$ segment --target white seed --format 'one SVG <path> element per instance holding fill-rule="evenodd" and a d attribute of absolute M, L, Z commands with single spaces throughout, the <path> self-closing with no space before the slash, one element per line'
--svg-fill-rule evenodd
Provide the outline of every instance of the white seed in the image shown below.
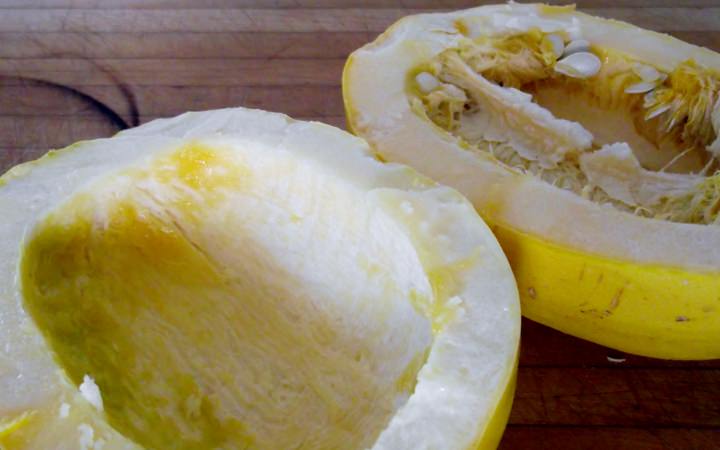
<path fill-rule="evenodd" d="M 671 107 L 670 103 L 665 105 L 657 108 L 647 113 L 645 117 L 645 121 L 650 120 L 669 110 Z"/>
<path fill-rule="evenodd" d="M 651 66 L 642 64 L 638 64 L 633 68 L 633 72 L 640 77 L 642 81 L 647 82 L 655 82 L 661 78 L 661 74 L 658 70 Z"/>
<path fill-rule="evenodd" d="M 566 57 L 557 62 L 554 68 L 556 72 L 575 78 L 588 78 L 597 74 L 601 67 L 601 60 L 595 55 L 588 52 L 579 52 Z"/>
<path fill-rule="evenodd" d="M 426 94 L 434 90 L 440 86 L 440 82 L 436 77 L 431 74 L 427 72 L 422 72 L 416 75 L 415 79 L 421 91 Z"/>
<path fill-rule="evenodd" d="M 548 34 L 546 37 L 552 46 L 553 52 L 555 54 L 556 58 L 560 58 L 563 54 L 564 48 L 565 46 L 563 38 L 557 34 Z"/>
<path fill-rule="evenodd" d="M 589 52 L 590 48 L 590 42 L 586 40 L 582 39 L 573 40 L 565 47 L 564 51 L 563 56 L 568 56 L 575 53 L 584 52 Z"/>
<path fill-rule="evenodd" d="M 625 88 L 624 92 L 630 94 L 641 94 L 646 93 L 653 90 L 656 86 L 655 82 L 639 82 L 629 86 Z"/>

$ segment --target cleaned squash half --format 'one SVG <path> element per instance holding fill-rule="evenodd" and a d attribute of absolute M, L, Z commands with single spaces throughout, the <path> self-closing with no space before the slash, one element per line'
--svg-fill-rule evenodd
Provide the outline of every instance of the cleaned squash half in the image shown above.
<path fill-rule="evenodd" d="M 244 109 L 227 109 L 158 120 L 107 139 L 82 142 L 11 170 L 0 179 L 0 444 L 3 449 L 353 449 L 442 449 L 493 448 L 501 437 L 512 399 L 519 335 L 519 300 L 511 270 L 494 236 L 467 201 L 454 190 L 436 184 L 406 166 L 378 162 L 361 139 L 327 125 L 295 121 L 283 115 Z"/>
<path fill-rule="evenodd" d="M 720 139 L 720 56 L 712 51 L 621 22 L 593 17 L 566 7 L 510 3 L 447 13 L 410 16 L 400 20 L 373 42 L 351 54 L 343 74 L 343 92 L 349 126 L 387 160 L 405 163 L 465 194 L 494 230 L 510 261 L 518 282 L 524 315 L 558 330 L 630 353 L 673 359 L 707 359 L 720 357 Z"/>

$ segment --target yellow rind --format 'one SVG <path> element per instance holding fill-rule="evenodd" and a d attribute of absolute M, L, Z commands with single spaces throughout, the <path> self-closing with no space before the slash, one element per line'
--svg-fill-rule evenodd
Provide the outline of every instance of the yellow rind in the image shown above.
<path fill-rule="evenodd" d="M 505 384 L 505 388 L 500 396 L 495 410 L 493 411 L 485 429 L 476 443 L 471 448 L 475 450 L 493 450 L 498 448 L 511 412 L 517 381 L 517 376 L 519 353 L 518 351 L 512 369 Z"/>
<path fill-rule="evenodd" d="M 657 265 L 639 264 L 581 252 L 551 243 L 503 225 L 493 224 L 492 228 L 509 260 L 518 283 L 523 315 L 530 319 L 572 335 L 629 353 L 658 358 L 692 360 L 712 359 L 720 355 L 720 339 L 712 331 L 720 328 L 720 272 L 704 272 Z"/>

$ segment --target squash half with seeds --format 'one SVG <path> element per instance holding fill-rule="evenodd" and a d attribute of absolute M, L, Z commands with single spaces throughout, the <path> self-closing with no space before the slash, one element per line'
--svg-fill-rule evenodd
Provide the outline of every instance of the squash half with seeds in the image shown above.
<path fill-rule="evenodd" d="M 514 269 L 525 316 L 567 333 L 630 353 L 672 359 L 708 359 L 720 356 L 720 56 L 712 51 L 625 23 L 593 17 L 565 6 L 506 4 L 448 13 L 410 16 L 398 21 L 374 42 L 354 52 L 347 61 L 343 78 L 344 101 L 350 129 L 370 143 L 382 158 L 407 164 L 465 194 L 492 226 Z"/>
<path fill-rule="evenodd" d="M 216 449 L 444 449 L 493 448 L 500 438 L 512 400 L 519 334 L 519 299 L 511 270 L 495 238 L 467 200 L 450 188 L 442 187 L 405 166 L 378 162 L 361 139 L 324 124 L 294 121 L 286 116 L 254 110 L 230 109 L 183 115 L 150 123 L 108 139 L 83 142 L 11 169 L 0 181 L 0 449 Z"/>

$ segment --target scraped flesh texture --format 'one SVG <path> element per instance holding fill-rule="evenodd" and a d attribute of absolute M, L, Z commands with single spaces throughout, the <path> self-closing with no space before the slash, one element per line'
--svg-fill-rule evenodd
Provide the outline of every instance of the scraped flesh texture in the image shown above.
<path fill-rule="evenodd" d="M 196 145 L 180 148 L 145 167 L 118 174 L 73 197 L 37 225 L 23 252 L 22 285 L 26 306 L 70 379 L 78 386 L 88 374 L 98 385 L 110 425 L 142 446 L 155 449 L 278 449 L 282 448 L 355 449 L 368 448 L 410 393 L 431 341 L 431 324 L 407 300 L 433 292 L 407 236 L 360 191 L 309 162 L 300 162 L 289 154 L 245 159 L 234 149 Z"/>
<path fill-rule="evenodd" d="M 611 205 L 617 209 L 647 217 L 686 223 L 720 224 L 720 174 L 713 146 L 717 140 L 720 112 L 720 74 L 689 61 L 664 74 L 617 51 L 594 49 L 602 63 L 597 74 L 576 78 L 552 70 L 561 57 L 554 51 L 547 34 L 533 28 L 525 34 L 498 38 L 483 36 L 461 40 L 458 47 L 444 51 L 423 67 L 438 79 L 435 89 L 411 87 L 411 101 L 414 110 L 462 140 L 470 150 L 489 154 L 506 165 L 534 175 L 545 181 L 599 203 Z M 640 76 L 653 72 L 660 77 L 649 83 L 649 92 L 632 93 L 632 89 L 644 83 Z M 581 164 L 592 154 L 603 151 L 602 160 L 613 162 L 609 169 L 599 164 Z M 624 150 L 624 143 L 632 150 L 629 156 Z M 553 40 L 563 39 L 557 33 Z"/>
<path fill-rule="evenodd" d="M 450 81 L 468 91 L 473 101 L 477 103 L 477 110 L 473 116 L 477 124 L 460 119 L 461 133 L 472 133 L 473 129 L 484 129 L 490 139 L 507 142 L 515 148 L 522 157 L 536 159 L 543 167 L 551 167 L 561 160 L 568 152 L 589 148 L 592 142 L 592 135 L 576 124 L 565 120 L 555 118 L 545 109 L 532 102 L 530 97 L 514 89 L 505 89 L 477 74 L 456 55 L 450 54 L 447 59 L 448 66 L 457 75 L 448 77 Z"/>
<path fill-rule="evenodd" d="M 707 158 L 699 151 L 692 152 L 668 165 L 679 153 L 676 143 L 658 142 L 642 133 L 642 123 L 636 123 L 636 118 L 642 115 L 641 106 L 636 102 L 628 107 L 611 110 L 599 101 L 597 96 L 587 92 L 581 88 L 574 88 L 555 81 L 551 81 L 528 87 L 528 92 L 532 94 L 534 101 L 557 117 L 579 123 L 593 135 L 593 142 L 596 147 L 622 142 L 628 144 L 641 165 L 648 170 L 657 171 L 663 170 L 672 173 L 699 173 L 707 162 Z"/>

